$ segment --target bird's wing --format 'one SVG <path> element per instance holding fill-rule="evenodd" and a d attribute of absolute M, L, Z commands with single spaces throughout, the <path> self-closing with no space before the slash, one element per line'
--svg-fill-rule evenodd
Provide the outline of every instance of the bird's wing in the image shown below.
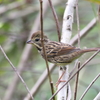
<path fill-rule="evenodd" d="M 78 50 L 74 47 L 66 46 L 62 47 L 61 45 L 61 48 L 57 53 L 58 56 L 62 55 L 69 54 L 75 51 L 76 51 Z"/>
<path fill-rule="evenodd" d="M 73 52 L 80 50 L 80 49 L 75 47 L 68 44 L 67 44 L 56 42 L 56 44 L 54 43 L 52 43 L 52 48 L 51 46 L 52 49 L 51 50 L 49 49 L 50 50 L 47 55 L 47 57 L 59 56 L 72 53 Z M 50 43 L 49 45 L 51 45 Z"/>

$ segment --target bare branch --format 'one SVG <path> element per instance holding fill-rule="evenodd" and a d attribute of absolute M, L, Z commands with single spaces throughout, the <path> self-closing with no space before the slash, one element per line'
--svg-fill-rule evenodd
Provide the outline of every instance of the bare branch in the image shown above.
<path fill-rule="evenodd" d="M 75 70 L 77 67 L 78 59 L 76 59 L 75 63 L 73 68 L 69 74 L 69 77 L 71 77 L 71 76 L 75 71 Z"/>
<path fill-rule="evenodd" d="M 99 4 L 98 11 L 98 18 L 100 24 L 100 6 Z"/>
<path fill-rule="evenodd" d="M 75 84 L 75 89 L 74 96 L 74 100 L 76 100 L 77 94 L 78 83 L 79 77 L 79 72 L 78 72 L 76 77 Z M 80 67 L 80 62 L 78 62 L 78 70 Z"/>
<path fill-rule="evenodd" d="M 38 0 L 40 1 L 40 16 L 41 30 L 41 41 L 43 49 L 44 56 L 47 69 L 49 81 L 51 89 L 52 95 L 54 94 L 54 89 L 52 85 L 53 85 L 52 82 L 53 84 L 51 77 L 49 69 L 48 61 L 47 60 L 47 56 L 45 50 L 44 43 L 43 39 L 44 41 L 43 34 L 43 1 L 42 0 Z"/>
<path fill-rule="evenodd" d="M 61 39 L 61 34 L 59 22 L 58 17 L 52 4 L 51 0 L 48 0 L 53 13 L 56 24 L 58 35 L 59 42 Z"/>
<path fill-rule="evenodd" d="M 87 26 L 80 31 L 80 38 L 84 36 L 95 26 L 97 22 L 97 18 L 94 18 Z M 78 40 L 78 35 L 76 35 L 71 39 L 70 44 L 75 44 Z"/>
<path fill-rule="evenodd" d="M 93 80 L 86 89 L 82 95 L 79 100 L 82 100 L 85 95 L 94 83 L 100 77 L 100 73 Z M 95 99 L 95 100 L 98 100 L 98 99 Z M 100 99 L 100 98 L 99 99 Z"/>
<path fill-rule="evenodd" d="M 78 36 L 78 46 L 80 49 L 80 27 L 79 22 L 79 18 L 78 5 L 78 0 L 77 0 L 76 5 L 76 14 L 77 20 L 77 24 Z"/>
<path fill-rule="evenodd" d="M 62 33 L 61 42 L 66 43 L 70 44 L 69 43 L 72 33 L 72 25 L 73 21 L 74 9 L 76 2 L 76 0 L 68 0 L 68 2 L 67 2 L 63 17 Z M 57 96 L 57 100 L 67 100 L 65 99 L 70 100 L 71 98 L 71 91 L 70 84 L 68 84 L 61 90 L 60 90 Z M 68 71 L 69 67 L 68 65 L 67 66 L 63 66 L 62 68 L 62 65 L 60 69 L 59 70 L 59 79 L 63 73 L 65 74 L 62 76 L 62 80 L 67 81 L 69 78 L 69 69 Z M 58 91 L 65 83 L 65 82 L 61 82 L 58 86 Z"/>
<path fill-rule="evenodd" d="M 34 99 L 31 93 L 30 92 L 29 88 L 28 87 L 23 79 L 20 74 L 17 70 L 16 67 L 15 67 L 7 56 L 2 47 L 0 45 L 0 48 L 4 56 L 11 66 L 16 73 L 18 77 L 19 77 L 26 89 L 30 95 L 32 99 L 33 100 L 34 100 Z"/>

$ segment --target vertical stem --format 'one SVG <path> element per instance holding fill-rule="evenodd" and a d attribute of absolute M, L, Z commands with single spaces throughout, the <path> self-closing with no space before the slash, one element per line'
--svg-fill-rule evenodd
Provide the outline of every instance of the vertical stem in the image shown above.
<path fill-rule="evenodd" d="M 52 10 L 56 24 L 58 34 L 59 42 L 61 40 L 61 36 L 60 27 L 57 15 L 53 6 L 51 0 L 48 0 Z"/>
<path fill-rule="evenodd" d="M 76 80 L 75 85 L 75 89 L 74 96 L 74 100 L 76 100 L 77 94 L 78 83 L 79 77 L 79 72 L 77 72 Z M 78 70 L 80 67 L 80 62 L 78 62 Z"/>
<path fill-rule="evenodd" d="M 99 24 L 100 22 L 100 6 L 99 4 L 98 10 L 98 14 Z"/>
<path fill-rule="evenodd" d="M 49 66 L 47 60 L 47 56 L 45 50 L 44 42 L 43 39 L 44 41 L 43 36 L 44 36 L 43 33 L 43 2 L 44 1 L 40 0 L 40 20 L 41 24 L 40 22 L 41 26 L 41 41 L 43 49 L 44 56 L 46 64 L 48 75 L 50 85 L 52 94 L 53 96 L 54 92 L 53 83 L 51 77 L 49 69 Z M 55 98 L 53 99 L 55 100 Z"/>
<path fill-rule="evenodd" d="M 78 46 L 80 49 L 80 29 L 79 18 L 78 5 L 78 0 L 75 1 L 77 1 L 76 4 L 76 14 L 77 20 L 77 24 L 78 36 Z"/>

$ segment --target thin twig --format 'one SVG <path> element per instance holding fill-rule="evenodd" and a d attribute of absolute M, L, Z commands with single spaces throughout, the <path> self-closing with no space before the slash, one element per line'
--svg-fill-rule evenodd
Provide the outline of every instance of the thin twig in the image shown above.
<path fill-rule="evenodd" d="M 76 0 L 76 12 L 77 24 L 78 36 L 78 46 L 80 49 L 80 27 L 79 22 L 79 18 L 78 5 L 78 0 Z"/>
<path fill-rule="evenodd" d="M 54 94 L 54 85 L 52 81 L 51 84 L 52 94 Z M 53 96 L 53 100 L 56 100 L 55 96 L 54 98 Z"/>
<path fill-rule="evenodd" d="M 100 6 L 99 4 L 98 11 L 98 18 L 100 24 Z"/>
<path fill-rule="evenodd" d="M 53 13 L 53 14 L 56 24 L 58 35 L 59 42 L 61 39 L 61 34 L 59 20 L 58 22 L 58 17 L 52 4 L 51 0 L 48 0 Z"/>
<path fill-rule="evenodd" d="M 84 28 L 80 31 L 80 37 L 82 37 L 86 35 L 96 24 L 97 22 L 97 18 L 93 18 L 95 19 L 91 20 L 89 24 Z M 70 44 L 75 44 L 76 43 L 78 39 L 76 38 L 78 38 L 78 34 L 76 34 L 71 40 Z"/>
<path fill-rule="evenodd" d="M 49 100 L 53 100 L 52 99 L 62 88 L 68 84 L 68 83 L 79 71 L 88 63 L 100 52 L 100 50 L 99 50 L 96 52 L 87 60 L 86 61 L 85 63 L 81 65 L 81 67 L 77 70 L 75 74 L 74 74 L 69 78 L 67 82 L 65 82 L 65 83 L 60 89 L 55 92 Z"/>
<path fill-rule="evenodd" d="M 78 58 L 75 62 L 74 66 L 70 73 L 69 72 L 69 77 L 71 77 L 73 73 L 74 73 L 77 66 L 78 60 Z"/>
<path fill-rule="evenodd" d="M 77 94 L 78 83 L 79 77 L 79 72 L 77 72 L 76 80 L 75 85 L 75 89 L 74 96 L 74 100 L 76 100 Z M 80 60 L 78 63 L 78 70 L 80 67 Z"/>
<path fill-rule="evenodd" d="M 95 85 L 92 86 L 91 89 L 94 89 L 97 94 L 100 90 L 100 87 L 95 84 Z M 84 80 L 80 80 L 80 85 L 86 87 L 89 85 L 88 83 L 83 81 Z M 100 61 L 99 62 L 100 64 Z"/>
<path fill-rule="evenodd" d="M 83 98 L 90 88 L 94 83 L 100 76 L 100 72 L 93 80 L 86 89 L 82 95 L 79 100 L 82 100 Z"/>
<path fill-rule="evenodd" d="M 47 56 L 45 51 L 44 40 L 43 42 L 44 38 L 43 35 L 44 37 L 43 32 L 43 1 L 42 0 L 38 0 L 40 1 L 40 15 L 41 29 L 41 41 L 43 49 L 44 56 L 46 64 L 48 74 L 50 86 L 51 88 L 52 96 L 54 93 L 54 89 L 52 85 L 53 85 L 52 82 L 53 84 L 51 77 L 49 69 L 48 61 L 47 60 Z"/>
<path fill-rule="evenodd" d="M 28 87 L 19 73 L 16 68 L 12 63 L 8 57 L 7 56 L 2 47 L 0 45 L 0 48 L 4 56 L 7 60 L 11 66 L 18 76 L 22 82 L 26 89 L 30 95 L 32 99 L 33 100 L 34 100 L 34 99 L 31 93 L 30 92 L 29 88 Z"/>

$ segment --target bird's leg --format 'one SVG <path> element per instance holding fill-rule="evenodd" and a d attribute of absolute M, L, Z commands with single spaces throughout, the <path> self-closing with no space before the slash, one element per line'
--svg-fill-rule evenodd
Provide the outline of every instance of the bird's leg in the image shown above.
<path fill-rule="evenodd" d="M 61 80 L 61 79 L 65 73 L 66 71 L 66 67 L 62 67 L 64 68 L 60 67 L 60 70 L 63 70 L 63 73 L 62 74 L 56 83 L 56 86 L 57 88 L 61 81 L 62 82 L 67 82 L 65 80 Z"/>

